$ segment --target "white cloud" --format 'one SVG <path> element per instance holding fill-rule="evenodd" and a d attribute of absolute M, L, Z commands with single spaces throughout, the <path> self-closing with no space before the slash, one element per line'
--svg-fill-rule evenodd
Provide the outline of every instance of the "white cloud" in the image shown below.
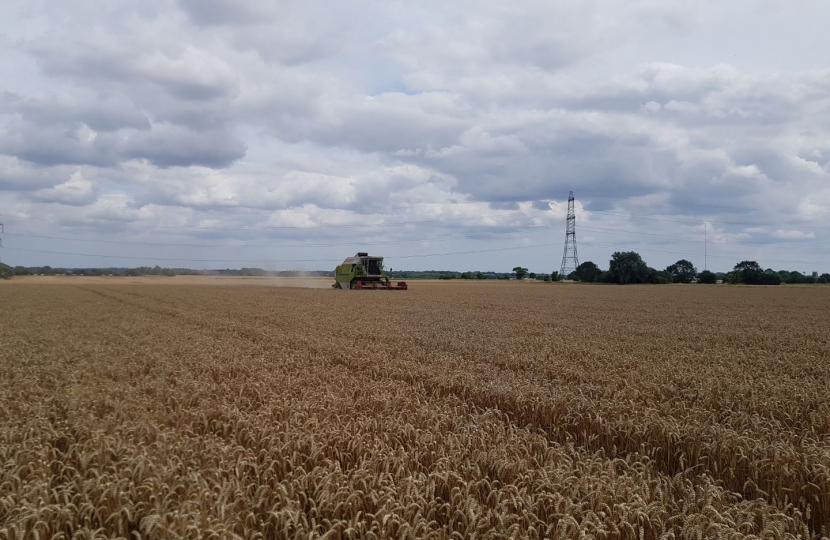
<path fill-rule="evenodd" d="M 69 180 L 52 188 L 42 189 L 33 192 L 32 197 L 36 200 L 46 202 L 53 202 L 71 205 L 85 205 L 94 202 L 97 197 L 97 193 L 96 186 L 91 182 L 83 177 L 80 171 L 77 171 L 71 175 Z"/>
<path fill-rule="evenodd" d="M 790 230 L 776 229 L 772 234 L 775 238 L 788 239 L 797 239 L 801 240 L 806 239 L 812 239 L 816 238 L 816 234 L 812 232 L 808 232 L 797 230 Z"/>

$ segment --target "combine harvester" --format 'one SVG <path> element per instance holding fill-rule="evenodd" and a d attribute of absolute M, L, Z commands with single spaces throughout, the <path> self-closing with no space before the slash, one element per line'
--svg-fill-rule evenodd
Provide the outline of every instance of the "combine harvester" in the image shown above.
<path fill-rule="evenodd" d="M 393 285 L 386 274 L 383 265 L 383 257 L 371 257 L 365 252 L 358 252 L 355 256 L 346 258 L 343 263 L 335 268 L 336 280 L 332 287 L 341 289 L 372 290 L 408 290 L 406 282 L 398 282 Z"/>

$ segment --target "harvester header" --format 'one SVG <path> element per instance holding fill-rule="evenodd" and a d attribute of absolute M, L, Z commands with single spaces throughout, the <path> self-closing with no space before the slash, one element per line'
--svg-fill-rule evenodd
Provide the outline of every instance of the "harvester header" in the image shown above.
<path fill-rule="evenodd" d="M 367 289 L 376 290 L 408 290 L 406 282 L 391 283 L 385 271 L 383 264 L 383 257 L 370 256 L 365 252 L 358 252 L 355 256 L 346 258 L 342 264 L 336 267 L 335 274 L 335 282 L 331 287 L 343 289 L 363 290 Z"/>

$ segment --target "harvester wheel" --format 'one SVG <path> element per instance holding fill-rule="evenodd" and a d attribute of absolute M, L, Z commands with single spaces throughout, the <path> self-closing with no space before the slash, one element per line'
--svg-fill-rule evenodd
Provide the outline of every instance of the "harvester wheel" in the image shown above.
<path fill-rule="evenodd" d="M 352 290 L 356 288 L 356 283 L 358 283 L 354 280 L 350 282 L 350 289 L 352 289 Z"/>

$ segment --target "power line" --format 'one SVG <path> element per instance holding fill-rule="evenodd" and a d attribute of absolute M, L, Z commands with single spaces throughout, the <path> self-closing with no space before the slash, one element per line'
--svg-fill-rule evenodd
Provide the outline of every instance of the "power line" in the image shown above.
<path fill-rule="evenodd" d="M 174 205 L 156 205 L 167 208 L 181 208 L 198 213 L 225 213 L 233 215 L 271 215 L 284 213 L 291 214 L 313 214 L 308 210 L 279 209 L 267 210 L 257 210 L 257 207 L 243 206 L 229 206 L 218 208 L 196 208 L 188 206 Z M 510 204 L 531 203 L 534 201 L 465 201 L 461 202 L 453 202 L 433 203 L 403 206 L 393 206 L 374 209 L 365 209 L 375 213 L 386 213 L 412 209 L 435 207 L 449 207 L 476 204 L 482 205 L 489 204 Z M 315 207 L 322 212 L 351 212 L 359 214 L 359 210 L 346 208 L 327 208 Z M 241 212 L 231 212 L 227 210 L 238 209 L 246 211 Z"/>
<path fill-rule="evenodd" d="M 604 247 L 616 249 L 622 249 L 642 251 L 657 253 L 680 255 L 694 257 L 699 257 L 703 254 L 672 251 L 643 248 L 633 248 L 629 246 L 612 245 L 590 242 L 582 242 L 582 244 L 594 247 Z"/>
<path fill-rule="evenodd" d="M 21 233 L 5 233 L 10 236 L 68 241 L 123 245 L 143 245 L 173 247 L 190 247 L 202 249 L 268 247 L 315 248 L 354 245 L 378 245 L 407 244 L 458 239 L 465 239 L 488 238 L 515 234 L 554 230 L 559 227 L 532 227 L 510 231 L 470 234 L 402 240 L 374 241 L 343 241 L 327 243 L 300 244 L 292 243 L 257 243 L 231 244 L 167 243 L 155 241 L 137 241 L 94 239 Z M 704 243 L 704 241 L 694 237 L 596 227 L 582 226 L 581 229 L 601 234 L 616 236 L 632 235 L 674 239 L 687 243 Z M 800 244 L 788 242 L 733 243 L 715 242 L 714 246 L 739 246 L 753 248 L 762 248 L 768 246 L 780 247 L 785 246 L 811 251 L 826 251 L 830 246 L 820 246 Z"/>
<path fill-rule="evenodd" d="M 169 227 L 167 228 L 193 230 L 223 230 L 232 231 L 255 230 L 303 230 L 330 229 L 335 228 L 340 229 L 387 227 L 406 225 L 428 224 L 435 223 L 447 223 L 467 221 L 473 221 L 488 217 L 497 217 L 528 216 L 549 211 L 539 211 L 534 213 L 525 212 L 521 212 L 502 214 L 484 214 L 472 217 L 411 221 L 367 224 L 336 224 L 305 226 L 279 226 L 257 227 L 228 228 L 224 227 Z"/>
<path fill-rule="evenodd" d="M 498 218 L 520 216 L 531 217 L 547 213 L 554 214 L 553 209 L 524 212 L 516 212 L 501 214 L 482 214 L 472 217 L 437 219 L 414 221 L 391 222 L 364 224 L 334 224 L 299 226 L 275 226 L 253 227 L 188 227 L 164 226 L 163 228 L 169 230 L 204 230 L 227 231 L 255 231 L 278 230 L 307 230 L 330 229 L 389 227 L 404 225 L 439 223 L 447 223 L 479 220 L 483 218 L 494 217 Z M 28 218 L 12 218 L 23 221 L 29 220 L 34 221 L 52 222 L 44 219 L 27 217 Z M 90 223 L 81 223 L 87 225 Z"/>
<path fill-rule="evenodd" d="M 25 248 L 6 248 L 11 250 L 38 253 L 116 259 L 124 259 L 162 261 L 195 262 L 250 263 L 280 263 L 303 262 L 337 262 L 341 259 L 291 259 L 267 260 L 215 259 L 165 258 L 93 254 L 29 249 Z M 541 243 L 499 248 L 492 248 L 488 249 L 394 256 L 386 256 L 385 259 L 403 259 L 445 256 L 518 250 L 559 245 L 558 243 Z M 699 257 L 703 254 L 643 248 L 632 248 L 628 246 L 615 245 L 587 242 L 582 242 L 583 245 L 621 250 L 633 250 L 657 253 L 679 255 L 689 257 Z M 774 262 L 827 265 L 830 261 L 807 261 L 787 259 L 756 259 L 761 262 Z M 750 257 L 733 255 L 729 256 L 722 256 L 708 255 L 713 258 L 734 260 L 739 259 L 755 259 Z"/>
<path fill-rule="evenodd" d="M 106 255 L 38 250 L 23 248 L 8 248 L 18 251 L 63 255 L 90 257 L 97 257 L 113 259 L 129 259 L 159 261 L 200 262 L 245 263 L 279 263 L 302 262 L 336 262 L 341 260 L 340 258 L 334 259 L 292 259 L 270 260 L 248 260 L 226 259 L 205 259 L 171 258 L 146 257 L 111 255 Z M 479 253 L 525 249 L 548 246 L 557 244 L 534 244 L 530 245 L 488 249 L 425 254 L 393 256 L 386 256 L 385 259 L 402 259 L 443 256 Z"/>
<path fill-rule="evenodd" d="M 667 201 L 655 201 L 656 204 L 664 204 L 674 206 L 691 207 L 707 209 L 725 210 L 741 212 L 759 211 L 757 208 L 729 206 L 724 205 L 704 204 L 698 204 L 687 202 L 678 203 Z M 617 202 L 621 200 L 619 197 L 614 197 L 598 195 L 583 197 L 590 202 L 596 199 L 609 200 Z M 814 215 L 823 216 L 830 215 L 828 211 L 820 212 L 802 212 L 799 214 L 810 215 Z M 631 200 L 630 199 L 622 199 L 623 202 Z M 777 201 L 771 201 L 773 202 L 777 204 Z"/>
<path fill-rule="evenodd" d="M 718 242 L 708 241 L 708 244 L 714 246 L 738 246 L 752 248 L 761 248 L 769 246 L 774 247 L 779 247 L 783 246 L 796 248 L 801 250 L 814 251 L 825 251 L 830 249 L 830 245 L 819 245 L 803 244 L 788 242 Z M 680 240 L 690 243 L 700 243 L 705 244 L 705 241 L 694 237 L 641 232 L 639 231 L 621 230 L 581 226 L 580 230 L 588 230 L 600 234 L 604 234 L 620 236 L 627 234 L 634 236 L 648 236 L 668 238 Z"/>
<path fill-rule="evenodd" d="M 269 215 L 285 213 L 290 214 L 311 214 L 313 211 L 287 208 L 281 209 L 264 210 L 260 207 L 240 205 L 232 206 L 224 206 L 209 208 L 199 208 L 174 204 L 156 204 L 155 206 L 166 208 L 179 208 L 198 213 L 225 213 L 233 215 Z M 533 203 L 544 199 L 530 200 L 478 201 L 454 201 L 435 203 L 429 203 L 400 206 L 390 206 L 373 209 L 366 208 L 373 213 L 386 213 L 412 209 L 436 207 L 449 207 L 469 205 L 512 204 L 522 204 Z M 667 201 L 657 201 L 660 203 L 675 206 L 691 207 L 707 209 L 726 210 L 742 212 L 747 212 L 756 210 L 752 208 L 707 204 L 698 204 L 686 202 L 680 203 L 674 203 Z M 342 208 L 323 208 L 318 206 L 317 209 L 323 212 L 350 212 L 359 213 L 358 209 Z M 584 197 L 591 202 L 596 199 L 620 201 L 619 198 L 599 195 Z M 830 216 L 830 212 L 800 212 L 802 215 Z M 230 210 L 244 210 L 241 212 L 234 212 Z M 551 199 L 544 202 L 556 202 Z M 585 210 L 590 212 L 595 210 Z"/>
<path fill-rule="evenodd" d="M 788 242 L 718 242 L 709 240 L 707 245 L 716 247 L 727 246 L 737 246 L 749 248 L 780 247 L 791 247 L 799 250 L 814 251 L 825 251 L 830 250 L 830 245 L 818 245 Z M 614 236 L 621 236 L 628 234 L 635 236 L 641 236 L 641 235 L 658 237 L 671 238 L 685 241 L 681 243 L 702 243 L 707 247 L 705 241 L 692 237 L 641 232 L 637 231 L 619 230 L 600 228 L 593 228 L 582 226 L 579 229 L 593 231 L 599 234 L 606 234 Z"/>
<path fill-rule="evenodd" d="M 783 223 L 776 225 L 753 223 L 725 221 L 721 221 L 706 219 L 700 219 L 680 218 L 657 215 L 647 215 L 628 213 L 593 210 L 585 210 L 585 212 L 636 218 L 643 219 L 648 219 L 664 221 L 673 221 L 699 224 L 703 223 L 707 223 L 725 225 L 733 225 L 763 228 L 772 228 L 791 227 L 807 229 L 824 230 L 830 230 L 830 227 L 822 227 L 788 223 Z"/>
<path fill-rule="evenodd" d="M 614 234 L 625 233 L 638 236 L 641 235 L 657 237 L 680 239 L 681 240 L 687 240 L 690 242 L 698 242 L 703 243 L 703 241 L 698 238 L 685 236 L 671 235 L 655 233 L 648 233 L 637 231 L 631 231 L 584 226 L 580 226 L 580 230 L 586 230 L 594 232 L 598 232 L 601 234 Z"/>
<path fill-rule="evenodd" d="M 777 247 L 792 247 L 800 250 L 815 251 L 826 251 L 830 249 L 830 245 L 817 245 L 786 242 L 714 242 L 710 240 L 707 245 L 714 246 L 738 246 L 750 248 Z M 706 246 L 707 242 L 693 237 L 661 234 L 657 233 L 648 233 L 636 231 L 619 230 L 581 226 L 580 230 L 588 230 L 602 234 L 621 236 L 627 234 L 634 236 L 649 236 L 678 239 L 685 241 L 677 243 L 702 243 Z"/>
<path fill-rule="evenodd" d="M 437 223 L 446 223 L 472 221 L 489 217 L 512 217 L 519 216 L 530 217 L 548 213 L 553 214 L 559 211 L 552 209 L 521 212 L 514 212 L 499 214 L 483 214 L 473 217 L 436 219 L 412 221 L 391 222 L 364 224 L 338 224 L 248 227 L 185 227 L 167 226 L 163 228 L 171 230 L 241 231 L 292 230 L 314 230 L 327 228 L 350 229 L 383 227 Z M 768 229 L 787 227 L 815 230 L 830 230 L 830 227 L 826 227 L 784 222 L 777 224 L 714 220 L 703 218 L 695 218 L 668 216 L 656 214 L 642 214 L 601 210 L 591 210 L 583 209 L 583 213 L 624 217 L 640 219 L 696 224 L 709 223 L 713 224 L 752 227 Z M 11 219 L 25 221 L 37 221 L 53 223 L 52 220 L 30 217 L 23 218 L 6 216 Z M 233 215 L 247 215 L 240 213 L 233 213 Z"/>
<path fill-rule="evenodd" d="M 394 241 L 317 243 L 313 244 L 263 243 L 257 244 L 215 244 L 169 243 L 89 239 L 19 233 L 7 233 L 16 236 L 59 240 L 131 245 L 154 245 L 203 248 L 288 247 L 331 247 L 347 245 L 382 245 L 399 243 L 406 244 L 457 239 L 483 238 L 553 229 L 557 227 L 533 227 L 511 231 L 483 233 Z M 350 229 L 461 222 L 467 222 L 489 217 L 500 218 L 519 216 L 527 218 L 558 213 L 552 209 L 502 213 L 484 214 L 471 217 L 432 219 L 383 223 L 328 225 L 253 227 L 236 228 L 226 227 L 166 227 L 170 229 L 228 231 L 258 231 L 281 230 L 304 231 L 323 229 Z M 679 223 L 735 225 L 769 229 L 789 226 L 807 229 L 830 230 L 830 227 L 782 224 L 777 225 L 731 221 L 705 220 L 671 216 L 640 214 L 586 209 L 585 213 Z M 114 258 L 162 261 L 219 262 L 255 262 L 266 263 L 289 262 L 330 262 L 336 259 L 298 259 L 249 261 L 225 259 L 185 259 L 150 257 L 122 256 L 36 250 L 20 248 L 6 248 L 14 250 L 91 257 Z M 627 234 L 669 238 L 698 243 L 702 240 L 685 236 L 602 228 L 589 226 L 580 228 L 604 234 L 620 236 Z M 403 259 L 418 257 L 428 257 L 530 248 L 547 244 L 537 244 L 525 246 L 405 256 L 397 257 Z M 715 246 L 741 246 L 753 248 L 762 248 L 768 246 L 792 246 L 805 250 L 813 250 L 817 248 L 802 244 L 762 242 L 758 244 L 732 243 L 720 243 Z M 805 261 L 774 259 L 764 259 L 769 262 L 813 264 L 829 264 L 823 261 Z M 686 253 L 644 248 L 638 248 L 639 251 L 690 256 Z M 589 246 L 616 248 L 620 246 L 587 242 L 582 242 Z M 734 259 L 739 257 L 710 255 L 717 259 Z M 45 221 L 35 218 L 12 218 Z M 438 204 L 424 206 L 444 206 L 443 202 Z M 704 250 L 708 247 L 704 241 Z"/>
<path fill-rule="evenodd" d="M 139 245 L 212 248 L 233 247 L 331 247 L 341 245 L 379 245 L 399 243 L 413 243 L 436 240 L 474 238 L 499 235 L 516 234 L 522 232 L 540 230 L 551 230 L 559 227 L 532 227 L 503 232 L 479 233 L 475 234 L 393 241 L 373 242 L 346 242 L 307 244 L 264 243 L 260 244 L 208 244 L 177 242 L 170 243 L 154 241 L 136 241 L 95 239 L 24 233 L 8 233 L 9 235 L 21 237 L 112 244 Z M 616 229 L 610 229 L 598 227 L 582 226 L 584 230 L 595 231 L 624 232 L 633 234 L 660 237 L 683 239 L 696 242 L 701 241 L 696 238 L 655 233 L 647 233 L 636 231 L 623 231 Z"/>
<path fill-rule="evenodd" d="M 304 244 L 269 243 L 263 244 L 205 244 L 183 243 L 171 243 L 93 239 L 88 239 L 20 233 L 9 233 L 10 235 L 22 237 L 97 243 L 129 245 L 141 245 L 210 248 L 281 247 L 307 248 L 314 247 L 333 247 L 347 245 L 378 245 L 427 242 L 454 239 L 470 239 L 503 235 L 518 234 L 524 232 L 530 232 L 555 229 L 559 227 L 533 227 L 524 229 L 518 229 L 513 231 L 482 233 L 406 240 L 372 241 L 346 241 L 330 243 Z"/>
<path fill-rule="evenodd" d="M 217 262 L 240 263 L 270 263 L 293 262 L 333 262 L 341 259 L 296 259 L 274 260 L 209 259 L 168 258 L 119 255 L 89 254 L 89 253 L 68 252 L 30 249 L 26 248 L 8 248 L 17 251 L 61 255 L 102 258 L 111 259 L 124 259 L 158 261 L 197 262 Z"/>

